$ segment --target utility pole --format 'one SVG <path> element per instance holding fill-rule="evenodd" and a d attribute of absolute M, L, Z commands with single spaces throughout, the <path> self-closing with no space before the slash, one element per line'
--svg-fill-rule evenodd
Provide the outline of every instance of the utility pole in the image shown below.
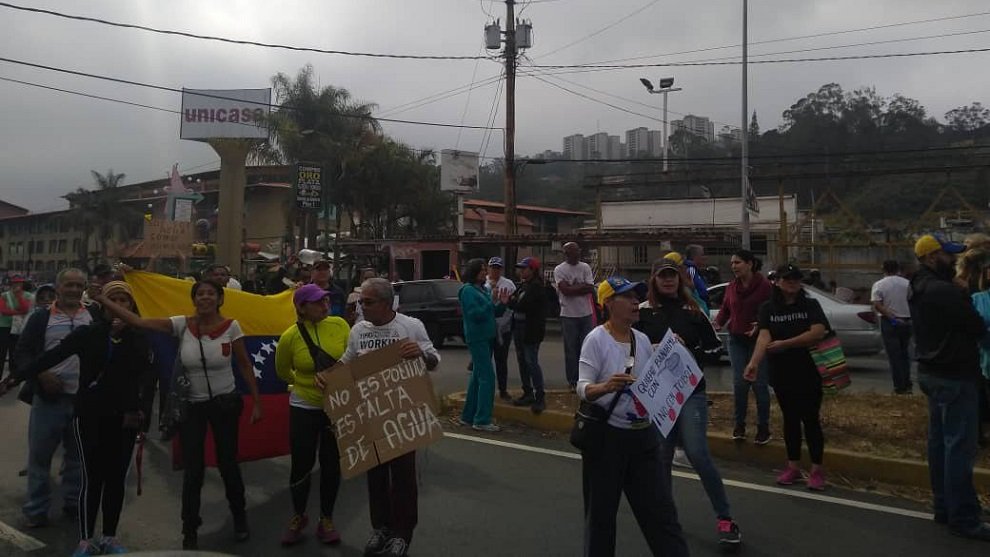
<path fill-rule="evenodd" d="M 516 179 L 516 171 L 514 158 L 515 120 L 515 87 L 517 50 L 516 43 L 516 26 L 514 14 L 515 0 L 506 0 L 506 20 L 505 43 L 506 107 L 505 140 L 504 147 L 505 169 L 504 192 L 505 230 L 507 238 L 514 238 L 517 234 Z M 515 246 L 507 246 L 506 256 L 509 260 L 509 264 L 515 264 Z"/>
<path fill-rule="evenodd" d="M 742 78 L 741 159 L 741 228 L 742 234 L 741 241 L 743 249 L 750 249 L 751 245 L 750 230 L 750 219 L 749 210 L 747 206 L 749 194 L 748 167 L 748 126 L 747 122 L 748 110 L 748 0 L 743 0 L 743 27 L 742 50 Z"/>

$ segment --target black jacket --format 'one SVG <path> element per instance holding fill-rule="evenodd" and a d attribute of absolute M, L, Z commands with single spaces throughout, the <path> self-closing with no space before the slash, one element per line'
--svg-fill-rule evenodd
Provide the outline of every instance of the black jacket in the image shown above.
<path fill-rule="evenodd" d="M 18 399 L 30 405 L 35 394 L 44 399 L 50 399 L 36 384 L 36 373 L 29 377 L 22 372 L 38 357 L 45 351 L 45 337 L 51 308 L 37 310 L 30 314 L 19 337 L 14 352 L 14 376 L 19 380 L 23 380 L 24 384 L 18 395 Z M 104 320 L 100 307 L 96 305 L 91 305 L 87 307 L 93 323 Z"/>
<path fill-rule="evenodd" d="M 916 346 L 916 358 L 919 363 L 919 371 L 949 379 L 976 380 L 981 376 L 978 344 L 985 334 L 984 324 L 965 291 L 952 282 L 951 277 L 941 276 L 931 269 L 922 266 L 910 281 L 909 304 Z"/>
<path fill-rule="evenodd" d="M 55 347 L 45 352 L 20 370 L 24 375 L 32 378 L 71 356 L 78 355 L 80 359 L 79 387 L 76 398 L 76 410 L 78 415 L 115 415 L 146 409 L 147 405 L 141 398 L 147 384 L 155 380 L 150 342 L 144 333 L 131 327 L 123 328 L 118 339 L 112 339 L 110 322 L 101 320 L 74 330 Z"/>
<path fill-rule="evenodd" d="M 700 368 L 703 368 L 704 352 L 717 348 L 720 344 L 712 325 L 706 316 L 699 311 L 694 311 L 686 307 L 683 301 L 676 299 L 661 299 L 657 306 L 650 306 L 648 302 L 640 305 L 639 320 L 632 326 L 649 337 L 652 344 L 658 344 L 670 329 L 680 337 L 691 352 Z M 706 387 L 703 379 L 696 389 L 700 391 Z"/>
<path fill-rule="evenodd" d="M 541 281 L 530 280 L 522 283 L 511 296 L 507 303 L 508 307 L 518 314 L 524 316 L 525 320 L 521 323 L 514 314 L 512 326 L 515 327 L 524 324 L 524 341 L 528 344 L 536 344 L 542 342 L 545 336 L 547 303 L 546 296 L 546 289 Z"/>

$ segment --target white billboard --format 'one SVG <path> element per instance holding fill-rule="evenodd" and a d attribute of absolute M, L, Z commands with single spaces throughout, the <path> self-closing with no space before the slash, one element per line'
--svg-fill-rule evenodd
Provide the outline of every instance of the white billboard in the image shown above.
<path fill-rule="evenodd" d="M 441 191 L 469 192 L 478 191 L 479 187 L 479 153 L 446 149 L 441 151 Z"/>
<path fill-rule="evenodd" d="M 203 140 L 215 138 L 245 138 L 266 139 L 269 135 L 267 124 L 267 119 L 271 109 L 271 89 L 203 90 L 183 89 L 180 132 L 180 139 Z"/>

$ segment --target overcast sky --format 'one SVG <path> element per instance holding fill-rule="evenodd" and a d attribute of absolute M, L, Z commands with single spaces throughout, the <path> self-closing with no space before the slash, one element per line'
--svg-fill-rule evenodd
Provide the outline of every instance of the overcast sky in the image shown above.
<path fill-rule="evenodd" d="M 294 52 L 158 35 L 0 8 L 0 56 L 172 87 L 207 88 L 253 88 L 270 86 L 270 76 L 312 64 L 321 83 L 347 88 L 355 98 L 379 104 L 381 114 L 412 120 L 486 125 L 496 91 L 496 83 L 405 112 L 388 109 L 499 74 L 497 62 L 390 60 Z M 354 51 L 446 55 L 476 55 L 482 50 L 486 11 L 504 20 L 505 3 L 482 0 L 236 0 L 212 1 L 93 0 L 86 2 L 12 0 L 18 4 L 148 26 L 258 41 Z M 39 212 L 64 207 L 60 195 L 91 182 L 89 170 L 125 172 L 127 184 L 162 177 L 174 162 L 190 172 L 218 168 L 218 158 L 206 144 L 179 140 L 179 116 L 0 81 L 1 198 Z M 524 64 L 577 64 L 740 44 L 742 3 L 738 0 L 543 0 L 526 7 L 521 15 L 534 25 L 534 43 Z M 978 100 L 990 105 L 990 52 L 910 58 L 750 66 L 750 110 L 756 110 L 764 130 L 781 124 L 781 112 L 799 98 L 828 82 L 839 82 L 846 90 L 872 85 L 885 97 L 897 92 L 917 99 L 939 119 L 946 110 Z M 750 42 L 990 11 L 986 0 L 755 0 L 750 3 Z M 740 67 L 719 65 L 564 74 L 556 84 L 646 115 L 659 118 L 659 96 L 648 96 L 637 78 L 673 75 L 684 91 L 670 95 L 671 120 L 690 112 L 737 126 L 740 120 Z M 517 152 L 522 155 L 561 149 L 561 137 L 574 133 L 621 132 L 641 125 L 659 129 L 660 123 L 576 96 L 530 77 L 519 77 L 517 92 Z M 938 22 L 750 46 L 754 61 L 761 54 L 990 29 L 990 14 Z M 51 72 L 0 62 L 0 76 L 178 110 L 180 95 Z M 989 33 L 765 56 L 770 59 L 990 47 Z M 480 150 L 484 132 L 386 123 L 385 131 L 417 148 Z M 656 63 L 738 56 L 739 47 L 641 60 Z M 550 51 L 583 38 L 649 4 L 633 17 L 556 53 Z M 488 143 L 488 155 L 499 155 L 502 137 L 499 131 Z M 495 125 L 504 125 L 504 97 Z M 588 87 L 630 100 L 617 99 L 579 86 Z"/>

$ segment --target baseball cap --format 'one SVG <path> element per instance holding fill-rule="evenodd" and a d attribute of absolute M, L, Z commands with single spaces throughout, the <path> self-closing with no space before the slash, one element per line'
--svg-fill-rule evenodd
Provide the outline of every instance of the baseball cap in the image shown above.
<path fill-rule="evenodd" d="M 672 251 L 663 256 L 665 257 L 663 258 L 674 262 L 677 266 L 684 265 L 684 260 L 683 256 L 679 253 L 674 251 Z"/>
<path fill-rule="evenodd" d="M 540 262 L 538 258 L 530 256 L 522 259 L 514 266 L 517 268 L 527 268 L 531 269 L 536 270 L 540 268 Z"/>
<path fill-rule="evenodd" d="M 315 284 L 307 284 L 300 287 L 294 292 L 293 299 L 295 306 L 298 307 L 305 303 L 314 302 L 319 301 L 329 296 L 329 293 Z"/>
<path fill-rule="evenodd" d="M 785 264 L 779 266 L 776 270 L 776 276 L 781 279 L 803 279 L 804 275 L 803 271 L 795 265 L 791 264 Z"/>
<path fill-rule="evenodd" d="M 654 263 L 653 269 L 653 273 L 656 274 L 663 270 L 672 270 L 679 273 L 679 264 L 668 256 Z"/>
<path fill-rule="evenodd" d="M 917 257 L 921 258 L 940 250 L 950 254 L 955 254 L 962 253 L 966 248 L 964 244 L 950 241 L 939 234 L 932 235 L 927 234 L 920 237 L 915 243 L 914 250 Z"/>
<path fill-rule="evenodd" d="M 488 266 L 493 267 L 500 267 L 500 268 L 504 267 L 504 263 L 501 257 L 496 256 L 490 258 L 488 262 Z"/>
<path fill-rule="evenodd" d="M 316 269 L 323 267 L 327 268 L 327 269 L 331 268 L 331 261 L 328 259 L 319 259 L 313 263 L 313 268 Z"/>
<path fill-rule="evenodd" d="M 640 298 L 644 298 L 646 291 L 646 285 L 641 282 L 632 282 L 623 277 L 614 276 L 608 278 L 600 283 L 597 291 L 598 302 L 601 306 L 610 298 L 618 294 L 622 294 L 631 291 L 635 291 Z"/>

